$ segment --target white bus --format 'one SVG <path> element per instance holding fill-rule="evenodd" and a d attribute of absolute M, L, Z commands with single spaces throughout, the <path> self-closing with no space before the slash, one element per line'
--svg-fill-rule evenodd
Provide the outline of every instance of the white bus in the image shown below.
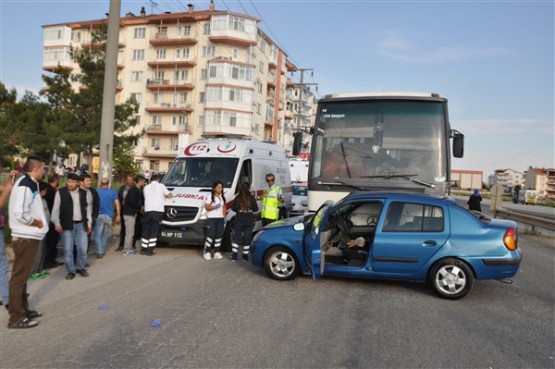
<path fill-rule="evenodd" d="M 325 200 L 339 200 L 354 190 L 379 191 L 399 191 L 447 195 L 450 191 L 451 151 L 448 138 L 453 138 L 453 157 L 462 157 L 464 149 L 464 135 L 450 128 L 446 99 L 435 93 L 350 93 L 325 95 L 319 102 L 312 140 L 308 185 L 308 210 L 314 213 Z"/>

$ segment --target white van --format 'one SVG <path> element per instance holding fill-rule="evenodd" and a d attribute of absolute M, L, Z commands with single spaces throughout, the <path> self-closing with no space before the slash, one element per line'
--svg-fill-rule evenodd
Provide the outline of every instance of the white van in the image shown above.
<path fill-rule="evenodd" d="M 308 177 L 309 161 L 302 158 L 294 158 L 290 158 L 289 160 L 291 175 L 291 182 L 294 182 L 308 184 Z"/>
<path fill-rule="evenodd" d="M 211 195 L 212 186 L 215 181 L 221 181 L 224 185 L 224 193 L 227 209 L 231 208 L 232 203 L 241 183 L 246 182 L 251 183 L 251 192 L 255 195 L 261 210 L 261 198 L 267 185 L 265 181 L 266 174 L 273 172 L 277 185 L 281 186 L 285 202 L 280 212 L 280 218 L 285 218 L 290 214 L 292 197 L 289 164 L 284 149 L 274 143 L 254 141 L 246 139 L 212 138 L 191 143 L 178 155 L 162 181 L 173 194 L 173 199 L 165 199 L 165 211 L 159 240 L 164 242 L 191 245 L 203 245 L 205 238 L 206 217 L 205 202 Z M 229 211 L 222 246 L 223 251 L 230 251 L 230 237 L 235 213 Z M 255 230 L 261 229 L 260 210 L 255 216 L 256 221 Z"/>
<path fill-rule="evenodd" d="M 531 204 L 535 205 L 537 203 L 538 197 L 537 191 L 533 190 L 521 189 L 518 194 L 518 202 L 522 204 Z"/>

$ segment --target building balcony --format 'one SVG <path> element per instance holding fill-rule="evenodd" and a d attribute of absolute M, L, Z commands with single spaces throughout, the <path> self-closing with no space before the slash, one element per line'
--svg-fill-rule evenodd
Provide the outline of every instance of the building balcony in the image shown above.
<path fill-rule="evenodd" d="M 180 36 L 171 32 L 159 32 L 154 34 L 154 37 L 149 40 L 150 44 L 154 46 L 173 46 L 194 45 L 198 42 L 194 32 L 192 32 L 188 35 Z"/>
<path fill-rule="evenodd" d="M 193 67 L 196 65 L 196 61 L 192 60 L 176 60 L 172 61 L 152 61 L 148 62 L 148 66 L 152 68 L 182 68 Z"/>
<path fill-rule="evenodd" d="M 54 60 L 50 61 L 44 61 L 43 64 L 43 70 L 53 72 L 63 69 L 73 70 L 72 64 L 74 63 L 70 60 Z"/>
<path fill-rule="evenodd" d="M 148 79 L 147 82 L 147 88 L 150 90 L 190 90 L 195 89 L 193 85 L 189 83 L 178 84 L 174 81 L 170 81 L 169 79 L 160 80 L 156 79 L 152 80 Z"/>
<path fill-rule="evenodd" d="M 155 147 L 144 148 L 142 154 L 145 158 L 146 157 L 153 159 L 159 158 L 164 159 L 168 158 L 172 159 L 176 157 L 178 152 L 177 148 L 172 148 L 168 146 L 153 146 Z"/>
<path fill-rule="evenodd" d="M 145 109 L 148 113 L 190 113 L 194 111 L 193 104 L 191 103 L 166 103 L 149 103 Z"/>
<path fill-rule="evenodd" d="M 240 127 L 232 126 L 221 124 L 205 124 L 203 132 L 204 135 L 214 135 L 212 134 L 222 135 L 237 134 L 241 135 L 250 136 L 251 131 L 250 127 Z"/>
<path fill-rule="evenodd" d="M 217 44 L 228 44 L 245 47 L 249 46 L 253 46 L 257 43 L 256 39 L 253 39 L 243 36 L 247 34 L 240 35 L 240 33 L 234 34 L 229 34 L 222 32 L 221 34 L 213 35 L 215 34 L 210 35 L 209 38 L 210 42 Z"/>
<path fill-rule="evenodd" d="M 175 125 L 171 125 L 163 126 L 159 124 L 153 124 L 146 127 L 145 132 L 147 134 L 150 136 L 175 136 L 179 134 L 186 133 L 191 133 L 190 127 L 188 123 L 187 124 Z"/>

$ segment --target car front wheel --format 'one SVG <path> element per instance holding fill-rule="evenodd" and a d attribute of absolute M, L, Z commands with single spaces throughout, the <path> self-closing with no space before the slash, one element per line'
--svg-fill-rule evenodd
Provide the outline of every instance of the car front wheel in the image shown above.
<path fill-rule="evenodd" d="M 430 276 L 430 281 L 435 290 L 442 297 L 449 299 L 459 299 L 467 295 L 473 284 L 473 274 L 469 266 L 464 262 L 460 260 L 452 258 L 448 258 L 438 262 L 432 269 Z"/>
<path fill-rule="evenodd" d="M 278 280 L 289 280 L 294 278 L 299 273 L 299 266 L 296 258 L 292 251 L 285 247 L 277 246 L 270 249 L 267 253 L 264 260 L 264 266 L 266 271 L 271 278 Z"/>

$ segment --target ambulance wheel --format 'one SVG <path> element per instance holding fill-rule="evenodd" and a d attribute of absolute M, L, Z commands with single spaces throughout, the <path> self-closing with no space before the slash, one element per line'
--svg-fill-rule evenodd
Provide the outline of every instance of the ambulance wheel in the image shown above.
<path fill-rule="evenodd" d="M 230 220 L 232 221 L 227 222 L 223 237 L 221 246 L 221 250 L 224 252 L 230 252 L 231 250 L 231 241 L 233 236 L 234 230 L 234 219 Z"/>

